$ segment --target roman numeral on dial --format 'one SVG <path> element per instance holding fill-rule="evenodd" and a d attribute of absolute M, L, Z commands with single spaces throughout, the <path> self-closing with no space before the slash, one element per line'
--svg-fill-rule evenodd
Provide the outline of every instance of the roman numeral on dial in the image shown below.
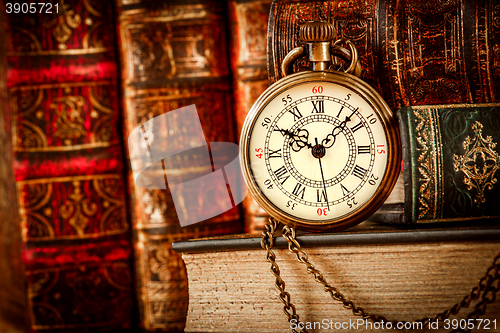
<path fill-rule="evenodd" d="M 320 189 L 317 189 L 317 202 L 327 202 L 327 197 L 326 192 L 323 188 L 320 193 Z"/>
<path fill-rule="evenodd" d="M 311 101 L 313 106 L 313 109 L 311 113 L 324 113 L 324 100 L 318 100 L 314 101 L 315 100 Z"/>
<path fill-rule="evenodd" d="M 361 146 L 358 146 L 358 151 L 357 149 L 358 154 L 369 154 L 370 152 L 370 147 L 369 145 L 363 146 L 359 145 Z"/>
<path fill-rule="evenodd" d="M 292 190 L 292 194 L 296 196 L 301 198 L 302 200 L 304 197 L 306 187 L 301 184 L 302 183 L 297 183 L 293 191 Z"/>
<path fill-rule="evenodd" d="M 280 182 L 283 186 L 284 182 L 291 176 L 288 174 L 288 170 L 284 167 L 286 166 L 283 166 L 274 171 L 274 175 L 275 175 L 278 181 L 282 181 Z"/>
<path fill-rule="evenodd" d="M 342 191 L 343 196 L 345 196 L 349 194 L 351 192 L 342 184 L 340 184 Z"/>
<path fill-rule="evenodd" d="M 289 112 L 294 116 L 294 122 L 301 118 L 302 116 L 302 115 L 298 109 L 296 105 L 295 107 L 288 111 Z"/>
<path fill-rule="evenodd" d="M 359 123 L 353 127 L 352 126 L 351 130 L 353 133 L 357 131 L 358 130 L 363 127 L 363 125 L 361 122 Z"/>
<path fill-rule="evenodd" d="M 361 179 L 363 179 L 367 171 L 368 170 L 361 167 L 358 165 L 356 165 L 352 173 L 355 176 Z"/>
<path fill-rule="evenodd" d="M 342 105 L 336 117 L 339 118 L 340 118 L 340 115 L 344 107 L 343 105 Z"/>
<path fill-rule="evenodd" d="M 269 149 L 268 158 L 281 158 L 282 156 L 282 154 L 281 149 L 279 149 L 274 151 L 274 150 Z"/>

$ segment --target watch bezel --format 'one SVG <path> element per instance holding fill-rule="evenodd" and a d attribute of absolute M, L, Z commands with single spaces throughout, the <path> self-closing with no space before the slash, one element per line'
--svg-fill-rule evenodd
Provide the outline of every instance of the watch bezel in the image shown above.
<path fill-rule="evenodd" d="M 325 71 L 320 72 L 306 71 L 286 76 L 269 87 L 264 91 L 251 108 L 243 125 L 240 140 L 240 161 L 245 182 L 251 194 L 255 200 L 270 216 L 287 225 L 298 229 L 315 232 L 320 231 L 337 231 L 357 224 L 365 220 L 370 216 L 380 207 L 390 194 L 399 176 L 401 156 L 399 130 L 393 112 L 379 94 L 369 84 L 354 76 L 343 72 Z M 319 220 L 306 220 L 283 211 L 272 203 L 261 191 L 254 178 L 250 166 L 250 135 L 260 114 L 269 103 L 273 99 L 287 89 L 299 84 L 316 81 L 323 81 L 336 83 L 355 91 L 377 112 L 387 139 L 387 152 L 388 156 L 386 169 L 377 189 L 370 199 L 353 212 L 338 218 Z"/>

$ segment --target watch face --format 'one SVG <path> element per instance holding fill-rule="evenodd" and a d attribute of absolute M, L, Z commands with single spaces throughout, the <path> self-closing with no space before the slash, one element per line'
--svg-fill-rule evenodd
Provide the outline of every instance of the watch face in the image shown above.
<path fill-rule="evenodd" d="M 256 103 L 250 112 L 243 129 L 241 146 L 244 172 L 250 190 L 258 202 L 272 216 L 285 223 L 308 230 L 336 229 L 357 223 L 366 218 L 384 201 L 379 198 L 388 195 L 393 186 L 399 170 L 393 165 L 397 156 L 394 138 L 395 125 L 389 109 L 373 89 L 357 78 L 343 74 L 306 72 L 293 75 L 285 78 L 269 88 Z"/>

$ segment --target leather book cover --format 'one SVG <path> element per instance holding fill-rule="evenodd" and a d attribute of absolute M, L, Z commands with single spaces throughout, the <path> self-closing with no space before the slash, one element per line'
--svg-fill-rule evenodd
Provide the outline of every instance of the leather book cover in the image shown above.
<path fill-rule="evenodd" d="M 119 0 L 118 5 L 118 23 L 124 115 L 124 138 L 147 121 L 185 106 L 195 105 L 207 142 L 237 142 L 232 109 L 232 90 L 227 47 L 227 8 L 216 1 L 204 0 L 179 2 L 175 1 L 165 1 Z M 243 228 L 238 207 L 200 223 L 181 228 L 170 189 L 146 189 L 135 184 L 131 169 L 129 167 L 129 194 L 135 255 L 136 289 L 140 317 L 139 324 L 146 331 L 184 331 L 188 302 L 187 278 L 183 260 L 172 249 L 171 242 L 178 240 L 241 232 Z M 165 130 L 150 138 L 149 146 L 169 144 L 169 132 L 189 133 L 189 129 L 182 126 L 180 120 L 172 123 Z M 177 172 L 179 177 L 197 169 L 200 161 L 192 160 L 189 168 Z M 182 198 L 203 204 L 202 191 L 199 198 Z M 176 172 L 165 164 L 163 172 Z"/>
<path fill-rule="evenodd" d="M 58 1 L 58 10 L 53 6 L 51 19 L 43 13 L 16 15 L 4 14 L 6 46 L 6 90 L 2 89 L 2 96 L 9 101 L 2 113 L 1 150 L 1 185 L 2 211 L 0 265 L 2 269 L 1 288 L 1 306 L 5 315 L 24 313 L 22 320 L 27 331 L 36 332 L 60 330 L 77 332 L 121 330 L 131 329 L 133 324 L 133 291 L 131 271 L 131 250 L 127 217 L 117 77 L 116 53 L 114 35 L 112 2 L 86 0 Z"/>
<path fill-rule="evenodd" d="M 254 0 L 250 1 L 228 0 L 228 22 L 230 34 L 229 53 L 233 78 L 234 100 L 234 111 L 236 122 L 238 139 L 247 114 L 256 100 L 269 85 L 267 70 L 267 54 L 266 49 L 268 20 L 271 0 Z M 242 204 L 245 223 L 245 231 L 251 233 L 264 230 L 264 226 L 267 222 L 268 216 L 253 199 L 249 193 Z"/>
<path fill-rule="evenodd" d="M 473 219 L 500 217 L 500 187 L 498 183 L 500 164 L 500 158 L 497 145 L 500 140 L 500 124 L 498 120 L 500 116 L 500 104 L 488 104 L 446 105 L 418 106 L 401 108 L 398 112 L 402 136 L 405 192 L 403 204 L 393 208 L 393 213 L 377 212 L 370 220 L 405 223 L 451 222 Z"/>
<path fill-rule="evenodd" d="M 410 0 L 403 1 L 389 0 L 358 0 L 346 2 L 330 1 L 313 1 L 275 0 L 271 6 L 270 27 L 268 38 L 268 66 L 270 82 L 274 82 L 282 77 L 280 69 L 281 63 L 288 52 L 298 45 L 298 26 L 309 20 L 325 20 L 334 24 L 340 37 L 346 37 L 356 45 L 362 68 L 361 77 L 381 94 L 394 111 L 403 106 L 457 103 L 480 103 L 497 102 L 500 97 L 500 78 L 498 50 L 500 43 L 500 30 L 498 4 L 495 0 L 479 1 L 462 0 L 445 2 L 437 0 L 428 1 Z M 298 61 L 294 69 L 305 68 L 303 62 Z"/>

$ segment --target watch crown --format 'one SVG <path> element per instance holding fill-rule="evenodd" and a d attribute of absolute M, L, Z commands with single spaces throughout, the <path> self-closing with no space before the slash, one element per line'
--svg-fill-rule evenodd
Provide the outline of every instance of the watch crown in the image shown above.
<path fill-rule="evenodd" d="M 324 21 L 309 21 L 300 26 L 299 31 L 299 38 L 304 42 L 329 42 L 333 40 L 337 35 L 335 27 L 331 23 Z"/>

